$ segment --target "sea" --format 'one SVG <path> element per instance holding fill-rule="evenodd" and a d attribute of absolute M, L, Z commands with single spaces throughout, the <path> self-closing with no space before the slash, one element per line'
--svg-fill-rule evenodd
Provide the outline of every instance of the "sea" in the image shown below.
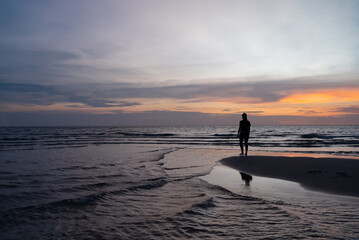
<path fill-rule="evenodd" d="M 238 171 L 221 165 L 218 161 L 226 157 L 239 155 L 237 132 L 238 126 L 148 126 L 134 127 L 112 126 L 108 127 L 0 127 L 0 239 L 359 239 L 359 198 L 318 192 L 304 189 L 298 184 L 281 180 L 253 176 L 253 185 L 246 184 Z M 323 156 L 359 158 L 359 126 L 252 126 L 249 142 L 249 155 L 256 150 L 265 153 L 309 154 Z"/>

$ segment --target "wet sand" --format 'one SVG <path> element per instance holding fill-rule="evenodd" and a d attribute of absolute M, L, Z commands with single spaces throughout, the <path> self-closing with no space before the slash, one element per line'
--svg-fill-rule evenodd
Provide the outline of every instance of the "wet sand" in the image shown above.
<path fill-rule="evenodd" d="M 312 190 L 320 191 L 328 193 L 359 197 L 359 159 L 338 158 L 326 157 L 287 156 L 282 155 L 278 156 L 268 153 L 267 155 L 241 156 L 236 156 L 225 158 L 220 161 L 222 164 L 240 171 L 259 176 L 282 179 L 299 183 L 303 187 Z"/>

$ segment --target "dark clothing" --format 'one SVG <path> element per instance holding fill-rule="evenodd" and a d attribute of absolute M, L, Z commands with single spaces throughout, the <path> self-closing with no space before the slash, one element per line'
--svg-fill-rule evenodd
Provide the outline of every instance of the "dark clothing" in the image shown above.
<path fill-rule="evenodd" d="M 250 128 L 251 124 L 250 121 L 246 120 L 241 120 L 239 125 L 239 129 L 238 131 L 239 133 L 239 137 L 242 139 L 247 139 L 247 142 L 249 137 L 250 132 Z"/>
<path fill-rule="evenodd" d="M 245 113 L 242 114 L 242 119 L 239 124 L 238 134 L 241 151 L 241 154 L 239 155 L 243 156 L 243 143 L 244 141 L 245 147 L 245 153 L 244 155 L 247 156 L 248 148 L 248 141 L 250 133 L 250 128 L 251 124 L 247 119 L 247 114 Z"/>

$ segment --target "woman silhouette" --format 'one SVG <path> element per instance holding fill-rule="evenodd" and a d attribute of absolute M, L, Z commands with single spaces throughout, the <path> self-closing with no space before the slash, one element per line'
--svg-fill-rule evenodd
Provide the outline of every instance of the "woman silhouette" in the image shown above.
<path fill-rule="evenodd" d="M 247 120 L 247 114 L 245 113 L 242 114 L 242 119 L 244 119 L 239 122 L 239 127 L 237 137 L 239 137 L 239 141 L 240 145 L 241 153 L 240 155 L 243 155 L 243 139 L 245 143 L 245 156 L 247 156 L 248 148 L 248 142 L 250 131 L 251 122 Z"/>

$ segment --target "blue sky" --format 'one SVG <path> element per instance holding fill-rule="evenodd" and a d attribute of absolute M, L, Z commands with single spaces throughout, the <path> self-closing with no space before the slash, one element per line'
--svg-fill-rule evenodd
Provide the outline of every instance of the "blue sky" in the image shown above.
<path fill-rule="evenodd" d="M 13 1 L 3 0 L 0 4 L 0 124 L 34 125 L 39 115 L 51 125 L 55 124 L 52 119 L 56 116 L 56 124 L 67 123 L 68 116 L 75 114 L 79 116 L 78 124 L 88 124 L 85 119 L 95 119 L 93 124 L 129 124 L 134 121 L 126 122 L 127 116 L 136 117 L 138 124 L 158 124 L 157 118 L 162 117 L 169 124 L 174 124 L 169 115 L 183 116 L 183 122 L 191 122 L 191 116 L 199 115 L 214 119 L 210 124 L 224 124 L 223 117 L 228 117 L 225 124 L 236 123 L 236 114 L 247 111 L 261 124 L 268 123 L 269 119 L 277 119 L 273 124 L 317 124 L 318 119 L 325 124 L 353 124 L 359 120 L 358 77 L 359 55 L 359 1 L 277 1 L 273 0 L 243 1 L 86 1 Z M 293 121 L 293 117 L 305 115 L 305 120 Z M 19 116 L 28 116 L 29 121 L 19 120 Z M 153 118 L 143 118 L 152 114 Z"/>

